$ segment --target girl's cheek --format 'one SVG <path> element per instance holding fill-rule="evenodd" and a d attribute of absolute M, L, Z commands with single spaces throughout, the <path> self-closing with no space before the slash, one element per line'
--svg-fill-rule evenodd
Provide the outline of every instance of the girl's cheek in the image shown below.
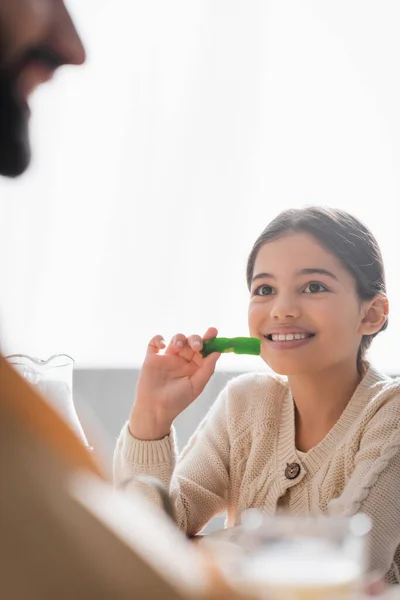
<path fill-rule="evenodd" d="M 252 325 L 255 327 L 262 320 L 264 320 L 268 312 L 267 306 L 261 302 L 254 301 L 250 303 L 248 311 L 248 321 L 250 326 Z"/>
<path fill-rule="evenodd" d="M 255 314 L 254 305 L 252 304 L 250 304 L 248 310 L 248 319 L 249 325 L 253 320 L 254 322 Z"/>

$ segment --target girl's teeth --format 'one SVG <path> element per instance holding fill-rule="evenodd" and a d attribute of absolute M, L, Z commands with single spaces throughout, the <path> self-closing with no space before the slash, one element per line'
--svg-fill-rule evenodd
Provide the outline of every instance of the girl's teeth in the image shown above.
<path fill-rule="evenodd" d="M 296 334 L 272 334 L 272 340 L 275 341 L 288 341 L 305 339 L 307 337 L 306 334 L 294 333 Z"/>

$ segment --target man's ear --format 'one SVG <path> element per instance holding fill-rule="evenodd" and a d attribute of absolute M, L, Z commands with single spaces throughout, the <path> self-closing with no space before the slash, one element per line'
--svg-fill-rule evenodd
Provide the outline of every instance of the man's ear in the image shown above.
<path fill-rule="evenodd" d="M 389 309 L 389 303 L 385 294 L 378 294 L 371 300 L 365 303 L 363 307 L 363 312 L 364 316 L 360 325 L 359 332 L 363 335 L 370 335 L 376 333 L 381 329 L 388 317 Z"/>

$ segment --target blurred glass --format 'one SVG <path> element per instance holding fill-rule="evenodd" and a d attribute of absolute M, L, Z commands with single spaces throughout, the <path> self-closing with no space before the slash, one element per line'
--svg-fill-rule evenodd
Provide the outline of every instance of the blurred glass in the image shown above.
<path fill-rule="evenodd" d="M 74 359 L 66 354 L 60 354 L 52 356 L 46 360 L 36 358 L 22 354 L 14 354 L 6 357 L 6 358 L 20 374 L 44 396 L 68 424 L 77 436 L 89 450 L 92 450 L 85 435 L 74 406 L 73 397 L 73 373 Z"/>
<path fill-rule="evenodd" d="M 364 514 L 348 518 L 320 516 L 315 518 L 287 516 L 265 516 L 262 512 L 252 509 L 245 512 L 237 539 L 241 554 L 231 554 L 231 559 L 223 565 L 230 580 L 252 598 L 263 598 L 270 600 L 346 600 L 358 598 L 365 574 L 365 547 L 366 537 L 371 527 L 370 520 Z"/>

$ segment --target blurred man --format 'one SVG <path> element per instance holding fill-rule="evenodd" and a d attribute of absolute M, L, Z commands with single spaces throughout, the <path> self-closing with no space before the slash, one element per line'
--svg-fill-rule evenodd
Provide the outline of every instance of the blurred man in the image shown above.
<path fill-rule="evenodd" d="M 141 553 L 143 534 L 137 536 L 137 543 L 124 541 L 111 522 L 116 511 L 111 511 L 110 521 L 102 513 L 113 499 L 112 484 L 101 481 L 101 470 L 69 428 L 45 401 L 36 394 L 11 368 L 0 354 L 0 597 L 9 600 L 30 598 L 40 600 L 94 598 L 98 600 L 144 598 L 183 600 L 187 596 L 173 586 Z M 29 124 L 29 96 L 37 86 L 51 79 L 56 69 L 63 65 L 81 65 L 85 60 L 85 50 L 62 0 L 0 0 L 0 175 L 15 177 L 23 173 L 30 163 Z M 82 500 L 74 496 L 75 476 L 80 473 L 85 482 L 78 487 Z M 100 485 L 94 499 L 87 496 L 90 485 Z M 133 504 L 131 514 L 138 517 L 139 510 Z M 103 493 L 103 501 L 97 499 Z"/>
<path fill-rule="evenodd" d="M 85 60 L 85 51 L 79 36 L 62 0 L 0 0 L 0 174 L 13 177 L 22 174 L 30 163 L 30 149 L 28 129 L 30 111 L 29 106 L 29 96 L 37 86 L 51 79 L 56 69 L 63 65 L 81 65 Z"/>

